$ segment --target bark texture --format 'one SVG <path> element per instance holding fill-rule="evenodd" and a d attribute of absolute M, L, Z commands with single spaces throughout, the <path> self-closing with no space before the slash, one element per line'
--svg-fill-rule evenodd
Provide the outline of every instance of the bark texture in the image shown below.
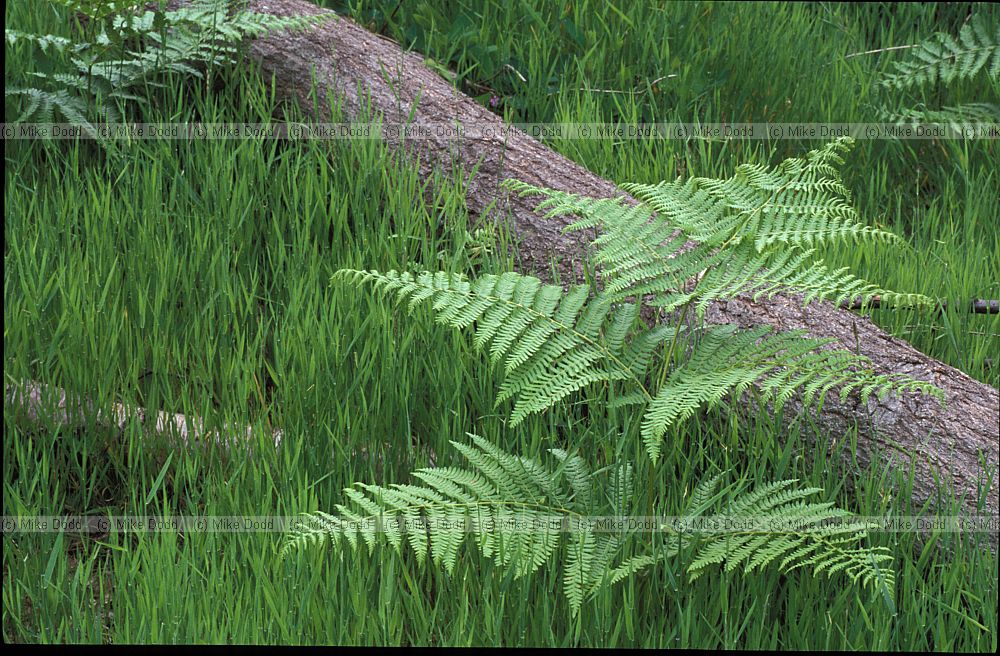
<path fill-rule="evenodd" d="M 945 392 L 945 407 L 923 395 L 906 395 L 864 405 L 856 397 L 842 403 L 831 393 L 816 420 L 832 439 L 842 439 L 846 432 L 857 425 L 856 460 L 864 466 L 876 459 L 888 468 L 914 471 L 913 501 L 919 506 L 933 501 L 940 482 L 947 482 L 970 513 L 975 512 L 978 495 L 986 498 L 985 514 L 998 514 L 998 426 L 1000 403 L 997 390 L 917 351 L 912 346 L 885 333 L 866 318 L 824 302 L 803 307 L 795 297 L 780 296 L 757 304 L 746 298 L 713 304 L 706 318 L 711 323 L 733 323 L 743 327 L 769 325 L 783 330 L 801 328 L 818 337 L 835 337 L 844 348 L 870 357 L 879 373 L 900 372 L 933 383 Z M 272 34 L 254 41 L 248 50 L 265 77 L 274 82 L 278 96 L 308 109 L 318 107 L 317 121 L 328 121 L 326 97 L 340 98 L 344 121 L 379 113 L 386 124 L 404 124 L 411 115 L 413 126 L 453 123 L 477 127 L 492 125 L 500 136 L 502 120 L 461 93 L 423 63 L 422 56 L 405 52 L 395 43 L 371 33 L 343 17 L 332 16 L 329 20 L 304 32 Z M 436 137 L 432 135 L 418 140 L 386 139 L 393 148 L 402 148 L 424 175 L 461 168 L 467 175 L 467 202 L 471 215 L 506 218 L 517 237 L 521 271 L 547 276 L 555 264 L 563 281 L 578 277 L 590 237 L 584 233 L 562 234 L 566 219 L 543 219 L 532 209 L 537 200 L 511 197 L 497 187 L 502 180 L 512 177 L 536 185 L 597 197 L 624 195 L 617 187 L 520 132 L 483 140 Z M 278 15 L 314 15 L 328 12 L 302 0 L 251 0 L 247 9 Z M 992 483 L 989 491 L 979 488 L 987 478 Z M 789 410 L 801 410 L 793 403 Z"/>

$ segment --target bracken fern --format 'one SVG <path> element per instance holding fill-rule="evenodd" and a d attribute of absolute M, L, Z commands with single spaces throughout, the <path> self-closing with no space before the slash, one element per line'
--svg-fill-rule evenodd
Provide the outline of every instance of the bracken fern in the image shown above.
<path fill-rule="evenodd" d="M 885 549 L 858 546 L 865 535 L 864 527 L 850 520 L 851 514 L 826 503 L 808 503 L 803 500 L 823 490 L 816 488 L 794 488 L 795 481 L 780 481 L 750 492 L 734 487 L 724 490 L 732 498 L 722 515 L 704 514 L 719 496 L 717 475 L 695 489 L 683 515 L 672 524 L 641 530 L 602 524 L 600 518 L 622 517 L 636 491 L 631 487 L 628 464 L 613 469 L 613 473 L 591 473 L 581 456 L 552 449 L 556 467 L 505 452 L 479 436 L 470 435 L 473 444 L 451 442 L 473 468 L 422 468 L 413 474 L 423 485 L 396 484 L 386 487 L 359 483 L 344 491 L 349 501 L 337 506 L 338 515 L 319 512 L 306 515 L 284 543 L 282 555 L 319 543 L 330 543 L 338 553 L 364 547 L 372 556 L 379 544 L 386 544 L 399 554 L 408 544 L 421 564 L 428 560 L 452 574 L 464 543 L 516 578 L 532 574 L 548 564 L 563 550 L 562 587 L 575 616 L 586 598 L 667 558 L 686 554 L 691 560 L 686 570 L 693 581 L 713 565 L 721 563 L 728 572 L 741 565 L 746 573 L 774 563 L 784 572 L 804 567 L 831 574 L 842 572 L 861 585 L 879 590 L 890 600 L 894 578 Z M 781 530 L 765 533 L 703 530 L 738 518 Z M 654 530 L 666 538 L 653 549 Z M 613 490 L 602 498 L 600 490 Z"/>
<path fill-rule="evenodd" d="M 989 25 L 976 13 L 960 30 L 957 41 L 952 35 L 941 32 L 926 40 L 907 52 L 907 58 L 894 64 L 896 72 L 883 77 L 880 83 L 883 87 L 901 89 L 941 82 L 946 84 L 958 79 L 969 79 L 985 69 L 992 80 L 1000 79 L 1000 24 Z"/>
<path fill-rule="evenodd" d="M 281 17 L 245 11 L 231 11 L 229 0 L 193 0 L 186 6 L 171 10 L 146 10 L 141 3 L 89 3 L 68 0 L 59 3 L 89 19 L 98 26 L 92 40 L 70 39 L 53 35 L 32 34 L 5 29 L 6 45 L 29 43 L 45 54 L 67 55 L 74 72 L 29 73 L 47 83 L 47 88 L 15 87 L 6 90 L 6 97 L 21 97 L 25 99 L 18 121 L 55 122 L 55 110 L 72 123 L 83 126 L 89 134 L 96 134 L 88 113 L 110 122 L 123 120 L 120 105 L 131 102 L 142 104 L 145 100 L 142 94 L 149 89 L 164 86 L 163 76 L 175 74 L 203 79 L 206 71 L 236 63 L 239 46 L 244 39 L 278 30 L 301 29 L 325 19 L 325 17 Z"/>
<path fill-rule="evenodd" d="M 894 91 L 904 91 L 928 87 L 939 83 L 946 86 L 984 74 L 995 84 L 1000 80 L 1000 23 L 989 25 L 981 14 L 974 14 L 960 30 L 957 39 L 949 34 L 941 32 L 908 50 L 903 61 L 894 63 L 895 72 L 883 76 L 878 82 L 882 88 Z M 948 125 L 957 131 L 978 124 L 994 124 L 1000 120 L 1000 107 L 992 103 L 982 102 L 972 102 L 929 109 L 921 104 L 911 108 L 898 109 L 880 108 L 879 112 L 884 121 L 896 123 L 934 123 Z"/>
<path fill-rule="evenodd" d="M 899 237 L 859 224 L 834 167 L 851 141 L 842 140 L 771 170 L 753 166 L 722 182 L 703 179 L 673 188 L 686 190 L 678 196 L 664 186 L 628 186 L 641 200 L 637 207 L 620 200 L 595 200 L 512 182 L 509 186 L 523 193 L 547 196 L 539 206 L 551 215 L 573 213 L 581 218 L 566 230 L 596 227 L 601 233 L 594 242 L 606 287 L 593 297 L 586 285 L 563 289 L 520 274 L 486 275 L 472 282 L 456 274 L 342 271 L 335 278 L 369 283 L 408 302 L 411 312 L 419 303 L 429 303 L 440 321 L 462 330 L 474 325 L 474 345 L 489 349 L 493 364 L 503 364 L 505 375 L 497 402 L 514 399 L 513 424 L 594 383 L 622 384 L 612 403 L 643 406 L 642 438 L 654 463 L 660 457 L 663 438 L 671 426 L 755 384 L 762 401 L 782 404 L 799 391 L 807 405 L 840 385 L 842 397 L 856 389 L 865 403 L 873 392 L 881 398 L 893 390 L 935 392 L 931 385 L 904 375 L 876 375 L 865 358 L 840 350 L 821 350 L 831 341 L 811 339 L 800 333 L 772 334 L 768 328 L 740 331 L 729 325 L 689 331 L 688 359 L 656 384 L 648 375 L 654 356 L 664 344 L 672 354 L 684 331 L 667 323 L 649 330 L 636 329 L 641 303 L 666 310 L 692 306 L 700 316 L 711 301 L 751 292 L 755 298 L 785 291 L 802 292 L 805 300 L 879 295 L 887 302 L 931 306 L 932 298 L 885 290 L 809 260 L 810 250 L 798 250 L 798 244 L 863 239 L 895 244 Z M 700 243 L 678 254 L 680 248 L 694 238 Z"/>

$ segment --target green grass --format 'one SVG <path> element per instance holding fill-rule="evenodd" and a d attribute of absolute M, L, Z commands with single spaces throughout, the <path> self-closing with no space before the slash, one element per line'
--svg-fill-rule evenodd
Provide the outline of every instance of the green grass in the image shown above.
<path fill-rule="evenodd" d="M 351 482 L 401 483 L 416 466 L 457 464 L 447 443 L 471 431 L 525 454 L 568 444 L 595 462 L 631 457 L 660 514 L 678 510 L 695 482 L 724 468 L 758 481 L 795 477 L 825 489 L 828 499 L 862 514 L 908 513 L 905 472 L 843 469 L 835 449 L 849 448 L 852 435 L 818 436 L 809 419 L 787 433 L 769 419 L 714 412 L 684 428 L 654 470 L 643 455 L 636 418 L 580 399 L 511 430 L 508 406 L 493 407 L 498 378 L 463 337 L 365 293 L 328 282 L 337 268 L 498 270 L 512 266 L 471 236 L 459 184 L 443 176 L 433 203 L 420 199 L 425 181 L 374 141 L 320 143 L 143 141 L 110 155 L 87 143 L 5 143 L 4 380 L 31 378 L 89 394 L 99 405 L 118 400 L 258 428 L 252 457 L 216 449 L 177 449 L 131 426 L 126 429 L 34 427 L 4 412 L 4 514 L 288 515 L 333 507 Z M 908 534 L 877 534 L 871 542 L 892 547 L 897 567 L 896 613 L 841 579 L 769 572 L 741 577 L 704 577 L 692 586 L 676 562 L 603 592 L 572 619 L 556 571 L 514 582 L 469 553 L 450 576 L 388 553 L 340 559 L 318 550 L 280 561 L 281 533 L 112 533 L 107 535 L 4 535 L 3 636 L 7 642 L 193 642 L 880 649 L 985 651 L 997 649 L 997 558 L 943 533 L 921 543 Z M 465 75 L 460 84 L 483 101 L 498 94 L 504 115 L 517 121 L 865 120 L 875 99 L 870 84 L 898 53 L 839 60 L 844 54 L 919 41 L 932 31 L 959 26 L 968 5 L 843 6 L 839 5 L 620 4 L 620 14 L 586 3 L 503 6 L 470 2 L 453 11 L 418 3 L 353 6 L 351 14 Z M 914 253 L 891 260 L 868 248 L 840 249 L 829 258 L 889 287 L 951 299 L 1000 298 L 996 142 L 860 142 L 849 163 L 848 181 L 863 217 L 906 236 Z M 728 173 L 738 164 L 800 154 L 819 142 L 594 141 L 550 143 L 598 174 L 623 182 Z M 951 312 L 937 316 L 876 310 L 875 321 L 925 352 L 995 386 L 1000 382 L 996 359 L 1000 318 Z M 265 121 L 275 108 L 267 87 L 251 73 L 228 72 L 222 91 L 179 80 L 155 97 L 147 121 Z M 70 34 L 60 14 L 45 3 L 8 3 L 7 26 Z M 7 48 L 6 83 L 19 85 L 33 65 L 30 51 Z M 996 102 L 997 88 L 956 88 L 953 95 Z M 271 426 L 286 430 L 280 450 L 269 444 Z M 579 92 L 580 88 L 634 91 L 626 93 Z"/>

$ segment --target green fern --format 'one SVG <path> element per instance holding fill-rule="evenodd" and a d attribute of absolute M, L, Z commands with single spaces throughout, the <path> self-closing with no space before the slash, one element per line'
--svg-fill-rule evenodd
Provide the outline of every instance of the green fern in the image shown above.
<path fill-rule="evenodd" d="M 701 410 L 754 387 L 759 401 L 780 406 L 796 393 L 807 407 L 838 387 L 842 398 L 856 393 L 864 403 L 873 395 L 918 391 L 942 396 L 934 386 L 903 375 L 877 375 L 866 360 L 799 332 L 773 333 L 768 327 L 742 331 L 733 326 L 689 327 L 683 320 L 647 328 L 639 319 L 641 306 L 701 311 L 713 300 L 746 293 L 759 297 L 787 291 L 801 293 L 805 299 L 879 296 L 901 304 L 932 304 L 925 296 L 891 293 L 812 260 L 812 246 L 843 240 L 867 240 L 896 245 L 898 237 L 860 224 L 836 168 L 851 142 L 845 139 L 775 167 L 740 167 L 731 179 L 627 187 L 639 201 L 635 206 L 617 198 L 596 200 L 513 182 L 507 186 L 522 193 L 545 196 L 540 206 L 550 214 L 574 214 L 578 219 L 566 229 L 598 228 L 595 257 L 605 288 L 595 295 L 584 284 L 564 289 L 521 274 L 485 275 L 471 281 L 457 274 L 340 270 L 334 278 L 356 284 L 368 283 L 414 309 L 429 304 L 439 322 L 472 331 L 474 343 L 505 371 L 497 402 L 513 399 L 512 424 L 596 383 L 610 388 L 612 405 L 640 407 L 642 440 L 653 463 L 659 459 L 668 430 Z M 861 547 L 864 528 L 827 503 L 808 503 L 816 488 L 796 489 L 791 481 L 781 481 L 751 492 L 732 487 L 718 491 L 719 477 L 704 482 L 693 493 L 680 529 L 668 533 L 655 550 L 632 531 L 604 532 L 584 522 L 573 532 L 512 530 L 505 519 L 531 525 L 555 517 L 558 525 L 601 512 L 628 515 L 635 495 L 630 462 L 604 469 L 598 482 L 580 455 L 554 450 L 557 468 L 509 454 L 475 436 L 473 446 L 454 444 L 474 469 L 426 469 L 414 473 L 425 485 L 354 486 L 336 515 L 312 512 L 286 542 L 285 551 L 327 539 L 343 552 L 386 543 L 399 552 L 408 544 L 419 558 L 453 572 L 462 545 L 473 542 L 480 554 L 518 578 L 537 571 L 564 549 L 562 586 L 574 614 L 601 587 L 624 580 L 669 556 L 690 554 L 689 575 L 696 580 L 711 564 L 750 572 L 773 564 L 784 572 L 807 567 L 815 573 L 843 573 L 862 586 L 878 589 L 891 606 L 893 575 L 885 549 Z M 685 528 L 688 519 L 724 519 L 734 515 L 782 525 L 782 530 L 715 533 Z M 722 515 L 705 514 L 727 495 L 731 500 Z M 650 376 L 656 354 L 665 353 L 658 376 Z"/>
<path fill-rule="evenodd" d="M 15 46 L 19 44 L 28 43 L 39 49 L 45 54 L 54 53 L 63 53 L 69 51 L 78 50 L 86 46 L 74 42 L 70 39 L 50 34 L 41 35 L 21 32 L 21 31 L 10 29 L 5 29 L 5 40 L 7 46 Z"/>
<path fill-rule="evenodd" d="M 506 452 L 478 436 L 470 435 L 473 444 L 452 443 L 473 468 L 429 468 L 413 472 L 423 485 L 396 484 L 386 487 L 359 483 L 344 491 L 349 501 L 337 506 L 338 515 L 319 512 L 305 514 L 283 544 L 282 557 L 310 545 L 329 544 L 340 554 L 365 548 L 371 556 L 379 544 L 386 544 L 400 555 L 407 545 L 422 566 L 429 561 L 450 574 L 454 572 L 464 543 L 516 579 L 543 569 L 563 549 L 562 588 L 575 616 L 585 600 L 606 586 L 616 584 L 671 556 L 694 553 L 687 572 L 694 581 L 711 565 L 724 563 L 727 572 L 742 564 L 746 573 L 775 562 L 783 572 L 805 567 L 831 574 L 842 571 L 862 585 L 881 589 L 890 601 L 894 576 L 884 549 L 858 546 L 865 534 L 862 526 L 846 520 L 851 514 L 825 503 L 806 504 L 803 499 L 820 491 L 816 488 L 794 489 L 792 481 L 782 481 L 749 493 L 737 488 L 726 490 L 734 497 L 723 516 L 704 514 L 715 501 L 720 475 L 710 479 L 697 488 L 681 521 L 684 526 L 699 518 L 710 522 L 738 516 L 781 525 L 782 532 L 772 535 L 730 533 L 718 534 L 664 527 L 666 539 L 654 550 L 650 534 L 633 530 L 605 531 L 589 518 L 623 515 L 636 491 L 631 487 L 630 464 L 615 468 L 612 476 L 591 473 L 580 456 L 553 449 L 558 464 L 554 467 Z M 614 490 L 608 499 L 600 500 L 600 489 Z M 841 520 L 835 527 L 822 526 L 831 520 Z"/>
<path fill-rule="evenodd" d="M 797 245 L 847 239 L 898 240 L 892 235 L 858 224 L 834 166 L 851 142 L 839 141 L 802 159 L 790 160 L 772 170 L 756 167 L 740 170 L 732 180 L 698 180 L 671 188 L 686 190 L 680 196 L 663 190 L 669 186 L 628 186 L 643 200 L 636 207 L 611 199 L 596 200 L 513 182 L 509 186 L 522 193 L 546 195 L 540 206 L 550 214 L 573 213 L 580 218 L 566 230 L 598 227 L 596 262 L 601 268 L 606 288 L 593 298 L 587 285 L 563 289 L 517 273 L 485 275 L 472 282 L 452 274 L 342 271 L 334 278 L 374 284 L 379 290 L 407 301 L 411 312 L 421 303 L 430 304 L 440 322 L 461 330 L 473 327 L 475 347 L 488 350 L 493 364 L 503 366 L 505 376 L 496 402 L 513 399 L 512 425 L 595 383 L 614 385 L 613 406 L 639 405 L 643 413 L 642 437 L 651 460 L 658 461 L 669 428 L 755 385 L 761 401 L 780 406 L 798 392 L 806 405 L 822 399 L 830 390 L 840 386 L 842 397 L 857 390 L 863 403 L 875 392 L 881 399 L 891 391 L 941 394 L 932 385 L 904 376 L 876 375 L 866 359 L 841 350 L 825 349 L 830 340 L 809 339 L 801 332 L 771 334 L 768 328 L 740 331 L 729 325 L 688 332 L 667 322 L 652 329 L 637 329 L 640 305 L 627 300 L 634 297 L 656 308 L 694 307 L 699 316 L 711 301 L 751 292 L 756 298 L 784 291 L 802 292 L 805 302 L 815 298 L 881 297 L 898 303 L 933 304 L 926 296 L 893 293 L 808 260 L 812 251 Z M 656 383 L 648 375 L 655 353 L 676 353 L 680 347 L 691 352 L 683 362 Z M 696 237 L 702 242 L 684 251 L 681 247 Z M 801 196 L 785 196 L 789 189 L 799 189 Z"/>
<path fill-rule="evenodd" d="M 471 436 L 473 445 L 452 442 L 455 448 L 472 464 L 473 470 L 453 468 L 420 469 L 413 474 L 424 486 L 393 484 L 390 488 L 363 484 L 345 490 L 351 505 L 337 505 L 338 516 L 315 512 L 304 516 L 300 528 L 289 534 L 282 551 L 283 555 L 309 544 L 328 541 L 340 552 L 347 546 L 356 551 L 363 543 L 372 554 L 378 543 L 386 543 L 399 553 L 408 544 L 421 564 L 429 560 L 449 573 L 454 571 L 462 543 L 473 542 L 477 551 L 517 578 L 536 572 L 550 560 L 563 538 L 561 519 L 580 518 L 592 505 L 595 494 L 594 478 L 581 458 L 558 452 L 563 465 L 553 471 L 534 460 L 507 454 L 479 436 Z M 615 555 L 608 540 L 591 535 L 576 550 L 572 545 L 565 569 L 566 591 L 576 611 L 585 592 L 593 590 L 597 560 L 609 569 Z"/>
<path fill-rule="evenodd" d="M 750 529 L 742 532 L 726 531 L 701 537 L 693 562 L 688 566 L 690 580 L 694 581 L 705 573 L 710 566 L 722 565 L 725 572 L 732 572 L 741 566 L 745 575 L 776 562 L 780 571 L 789 572 L 799 568 L 811 568 L 815 574 L 825 572 L 830 576 L 842 572 L 855 583 L 878 591 L 890 610 L 894 610 L 893 593 L 896 575 L 890 565 L 893 558 L 885 547 L 866 548 L 858 546 L 858 541 L 867 535 L 864 524 L 851 519 L 853 514 L 827 503 L 807 503 L 806 498 L 822 492 L 821 488 L 792 488 L 795 480 L 782 480 L 763 486 L 751 492 L 737 495 L 717 519 L 751 523 Z M 696 489 L 692 505 L 714 493 L 719 484 L 717 476 Z"/>
<path fill-rule="evenodd" d="M 954 134 L 960 136 L 971 134 L 979 134 L 980 127 L 994 125 L 1000 121 L 1000 106 L 989 103 L 964 103 L 960 105 L 947 105 L 939 109 L 932 109 L 921 103 L 911 108 L 893 111 L 882 108 L 879 113 L 883 122 L 904 125 L 937 125 L 946 126 Z"/>
<path fill-rule="evenodd" d="M 97 138 L 97 129 L 87 117 L 88 108 L 80 97 L 64 90 L 48 91 L 35 88 L 15 88 L 6 88 L 5 93 L 6 97 L 21 97 L 25 99 L 25 104 L 17 122 L 24 122 L 28 121 L 44 123 L 56 123 L 57 113 L 81 129 L 92 138 Z"/>
<path fill-rule="evenodd" d="M 940 391 L 930 384 L 904 375 L 878 375 L 871 370 L 866 359 L 843 350 L 821 350 L 834 340 L 809 338 L 802 330 L 774 334 L 769 326 L 739 331 L 732 325 L 708 327 L 683 363 L 674 369 L 648 405 L 642 424 L 642 433 L 647 452 L 655 462 L 660 457 L 663 438 L 669 428 L 688 419 L 701 408 L 715 406 L 731 394 L 740 395 L 755 383 L 758 387 L 759 399 L 780 406 L 798 392 L 805 406 L 809 406 L 839 385 L 841 401 L 857 389 L 864 404 L 874 394 L 882 399 L 891 392 L 921 392 L 940 396 Z"/>
<path fill-rule="evenodd" d="M 505 377 L 496 402 L 514 399 L 512 422 L 515 426 L 532 413 L 543 411 L 570 394 L 597 382 L 625 381 L 631 391 L 648 399 L 652 398 L 643 384 L 643 377 L 655 349 L 668 333 L 670 328 L 654 329 L 646 339 L 627 340 L 638 315 L 638 306 L 631 304 L 614 305 L 601 295 L 591 299 L 588 286 L 575 286 L 565 293 L 560 286 L 542 284 L 539 279 L 510 272 L 499 275 L 483 275 L 471 283 L 461 275 L 427 272 L 414 275 L 392 271 L 386 273 L 343 270 L 335 278 L 371 283 L 383 292 L 397 295 L 400 300 L 407 300 L 411 311 L 421 302 L 430 303 L 440 322 L 462 330 L 475 324 L 474 342 L 477 347 L 488 350 L 493 364 L 503 366 Z"/>
<path fill-rule="evenodd" d="M 792 158 L 772 169 L 761 166 L 739 166 L 734 177 L 724 180 L 702 179 L 652 185 L 627 184 L 622 186 L 642 202 L 633 206 L 620 199 L 592 199 L 509 180 L 506 186 L 522 195 L 544 195 L 537 208 L 548 216 L 576 215 L 579 219 L 566 228 L 567 232 L 597 227 L 601 234 L 595 241 L 594 263 L 601 268 L 612 301 L 637 296 L 653 296 L 647 302 L 668 311 L 690 303 L 702 315 L 711 301 L 748 293 L 756 299 L 784 292 L 801 292 L 805 303 L 815 299 L 841 300 L 880 296 L 884 302 L 900 305 L 933 305 L 933 300 L 920 295 L 895 293 L 854 277 L 844 269 L 831 270 L 813 257 L 814 247 L 825 243 L 863 240 L 894 245 L 902 243 L 896 235 L 861 224 L 836 167 L 854 141 L 846 137 L 808 154 L 805 159 Z M 691 240 L 699 243 L 683 252 L 681 247 Z"/>
<path fill-rule="evenodd" d="M 946 33 L 939 33 L 910 49 L 903 61 L 894 63 L 895 72 L 883 76 L 879 81 L 881 88 L 897 91 L 930 86 L 940 83 L 948 86 L 957 81 L 971 79 L 983 74 L 994 83 L 1000 80 L 1000 23 L 988 25 L 980 14 L 975 14 L 960 30 L 957 39 Z M 987 102 L 971 102 L 937 108 L 929 108 L 920 104 L 914 107 L 901 109 L 884 105 L 877 110 L 883 122 L 906 124 L 939 124 L 948 126 L 959 134 L 965 134 L 969 127 L 984 124 L 994 124 L 1000 121 L 1000 106 Z"/>
<path fill-rule="evenodd" d="M 1000 122 L 1000 106 L 989 103 L 965 103 L 960 105 L 946 106 L 939 109 L 928 108 L 922 104 L 910 109 L 905 109 L 895 112 L 885 112 L 882 117 L 885 122 L 916 125 L 921 124 L 938 124 L 948 126 L 955 134 L 964 134 L 970 129 L 975 130 L 976 126 Z"/>
<path fill-rule="evenodd" d="M 231 11 L 229 0 L 193 0 L 188 6 L 168 11 L 141 11 L 129 3 L 84 3 L 68 0 L 62 4 L 100 20 L 100 29 L 92 41 L 75 41 L 53 35 L 28 34 L 13 30 L 5 30 L 6 44 L 30 43 L 46 54 L 67 54 L 74 70 L 71 74 L 63 70 L 52 74 L 30 73 L 48 82 L 48 88 L 17 88 L 6 91 L 7 98 L 20 96 L 29 100 L 22 110 L 20 121 L 54 122 L 53 110 L 58 110 L 72 123 L 93 127 L 81 108 L 88 108 L 92 113 L 112 122 L 122 120 L 118 104 L 144 103 L 143 91 L 164 85 L 163 76 L 174 74 L 203 79 L 204 71 L 235 64 L 243 39 L 278 30 L 301 29 L 325 20 L 327 16 L 283 17 L 244 11 Z"/>
<path fill-rule="evenodd" d="M 971 78 L 984 69 L 992 80 L 1000 80 L 1000 24 L 988 26 L 980 14 L 976 14 L 961 28 L 957 39 L 946 33 L 939 33 L 908 51 L 906 60 L 894 64 L 896 72 L 883 77 L 880 83 L 885 88 L 902 89 L 941 82 L 948 84 L 955 80 Z"/>

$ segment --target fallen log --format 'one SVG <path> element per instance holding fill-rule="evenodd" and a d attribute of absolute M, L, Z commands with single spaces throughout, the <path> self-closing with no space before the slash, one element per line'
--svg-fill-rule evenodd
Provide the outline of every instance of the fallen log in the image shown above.
<path fill-rule="evenodd" d="M 47 423 L 64 428 L 74 428 L 87 425 L 90 421 L 99 426 L 124 431 L 130 423 L 136 423 L 149 433 L 177 440 L 186 447 L 219 445 L 227 449 L 247 447 L 254 438 L 254 427 L 225 425 L 217 429 L 208 428 L 199 416 L 151 410 L 138 406 L 122 403 L 113 403 L 106 409 L 101 407 L 90 398 L 33 380 L 21 380 L 5 384 L 4 395 L 5 410 L 9 408 L 29 423 L 43 425 Z M 285 432 L 276 428 L 271 434 L 275 447 L 279 447 Z"/>
<path fill-rule="evenodd" d="M 346 18 L 331 15 L 331 19 L 302 32 L 272 34 L 252 41 L 248 51 L 264 78 L 273 82 L 276 95 L 316 114 L 317 120 L 329 120 L 326 102 L 314 102 L 315 98 L 337 97 L 344 120 L 368 120 L 375 111 L 388 124 L 476 126 L 478 133 L 491 132 L 495 136 L 472 140 L 429 132 L 419 140 L 406 140 L 402 134 L 385 136 L 389 146 L 412 158 L 422 175 L 431 180 L 435 170 L 465 171 L 467 208 L 475 219 L 506 220 L 518 241 L 519 270 L 549 277 L 554 267 L 563 282 L 580 278 L 591 234 L 561 232 L 570 219 L 544 219 L 534 211 L 535 200 L 510 195 L 498 187 L 504 179 L 515 178 L 531 184 L 594 197 L 625 196 L 619 188 L 520 132 L 504 130 L 502 120 L 461 93 L 427 66 L 418 54 L 404 52 L 397 44 L 371 33 Z M 913 507 L 934 507 L 943 483 L 971 514 L 998 515 L 999 391 L 921 353 L 907 343 L 884 332 L 867 319 L 822 301 L 804 305 L 795 296 L 779 296 L 758 303 L 744 297 L 711 305 L 705 317 L 710 324 L 736 324 L 744 328 L 766 324 L 781 330 L 803 329 L 815 336 L 835 338 L 842 347 L 870 358 L 879 373 L 904 373 L 942 388 L 946 405 L 922 395 L 891 396 L 883 402 L 828 396 L 816 420 L 830 439 L 839 440 L 856 427 L 857 444 L 853 457 L 862 468 L 875 461 L 885 468 L 913 470 Z M 332 13 L 303 0 L 250 0 L 246 9 L 284 17 Z M 800 401 L 787 403 L 785 416 L 794 417 L 803 411 Z"/>
<path fill-rule="evenodd" d="M 995 300 L 977 299 L 973 299 L 966 307 L 967 312 L 973 314 L 1000 314 L 1000 301 Z M 860 298 L 841 302 L 839 306 L 843 309 L 859 310 L 876 309 L 882 308 L 881 299 L 880 295 L 875 295 L 864 301 Z M 938 302 L 934 312 L 938 314 L 947 310 L 948 306 L 947 301 L 942 300 Z"/>

